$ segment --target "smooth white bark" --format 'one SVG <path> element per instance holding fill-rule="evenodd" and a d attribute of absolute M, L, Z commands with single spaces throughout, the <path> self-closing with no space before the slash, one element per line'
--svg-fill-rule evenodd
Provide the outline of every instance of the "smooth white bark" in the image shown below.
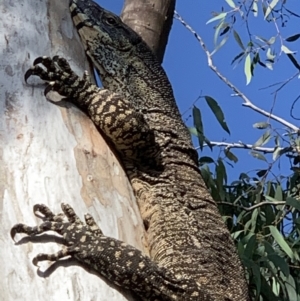
<path fill-rule="evenodd" d="M 1 269 L 0 286 L 0 301 L 35 301 L 45 300 L 58 301 L 78 300 L 82 301 L 133 300 L 127 292 L 121 293 L 102 279 L 79 266 L 63 263 L 46 277 L 39 275 L 37 269 L 31 262 L 32 258 L 39 253 L 52 253 L 60 249 L 60 245 L 54 242 L 49 243 L 31 242 L 17 245 L 11 240 L 9 232 L 13 225 L 19 222 L 34 226 L 41 221 L 33 215 L 32 208 L 35 203 L 44 203 L 56 212 L 60 212 L 60 202 L 66 202 L 72 205 L 82 219 L 85 212 L 91 212 L 105 234 L 125 241 L 143 250 L 143 227 L 130 185 L 118 161 L 90 120 L 74 106 L 62 108 L 47 102 L 43 94 L 44 86 L 25 85 L 24 74 L 36 57 L 43 55 L 61 55 L 67 58 L 74 70 L 82 74 L 83 70 L 88 68 L 83 49 L 71 21 L 68 6 L 68 0 L 17 0 L 0 0 L 0 181 L 0 265 Z M 47 270 L 51 263 L 46 262 L 40 265 L 42 271 Z M 15 239 L 20 240 L 23 236 L 18 234 Z"/>

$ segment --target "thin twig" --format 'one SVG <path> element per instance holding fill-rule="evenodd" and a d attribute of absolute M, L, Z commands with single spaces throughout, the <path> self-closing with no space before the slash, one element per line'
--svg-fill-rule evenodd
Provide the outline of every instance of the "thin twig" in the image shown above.
<path fill-rule="evenodd" d="M 174 14 L 174 18 L 178 20 L 193 34 L 200 44 L 205 53 L 207 57 L 208 63 L 208 65 L 225 84 L 234 91 L 236 95 L 243 99 L 244 103 L 242 105 L 246 107 L 248 107 L 257 112 L 282 124 L 290 129 L 291 129 L 296 132 L 299 132 L 299 128 L 295 125 L 287 121 L 282 118 L 264 110 L 254 105 L 242 92 L 223 75 L 220 72 L 217 68 L 213 63 L 212 56 L 210 52 L 208 50 L 203 40 L 199 34 L 189 25 L 185 22 L 181 16 L 175 10 Z"/>
<path fill-rule="evenodd" d="M 284 201 L 276 201 L 272 202 L 268 201 L 264 201 L 264 202 L 259 203 L 250 207 L 245 207 L 241 205 L 234 204 L 229 202 L 218 202 L 218 204 L 224 205 L 228 205 L 240 208 L 243 210 L 247 211 L 251 211 L 262 206 L 269 205 L 277 206 L 278 205 L 284 205 L 287 203 Z"/>
<path fill-rule="evenodd" d="M 268 153 L 274 153 L 275 150 L 278 150 L 278 148 L 257 147 L 251 144 L 246 144 L 241 142 L 233 143 L 224 142 L 210 141 L 210 145 L 213 146 L 224 147 L 227 149 L 235 148 L 238 149 L 249 149 L 254 150 L 259 152 Z M 287 147 L 283 148 L 279 148 L 280 151 L 288 152 L 289 151 L 293 151 L 293 148 L 291 147 Z M 207 144 L 204 144 L 204 146 L 207 146 Z M 200 147 L 199 147 L 195 149 L 200 149 Z"/>

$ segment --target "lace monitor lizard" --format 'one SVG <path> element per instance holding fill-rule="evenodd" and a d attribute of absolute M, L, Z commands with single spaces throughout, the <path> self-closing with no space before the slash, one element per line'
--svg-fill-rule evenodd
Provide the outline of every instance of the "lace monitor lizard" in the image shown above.
<path fill-rule="evenodd" d="M 26 72 L 25 81 L 34 74 L 48 83 L 45 94 L 53 90 L 64 96 L 64 100 L 74 103 L 90 117 L 98 128 L 114 145 L 121 158 L 124 167 L 133 187 L 146 231 L 150 254 L 150 258 L 123 242 L 104 235 L 89 214 L 85 214 L 85 223 L 79 220 L 73 209 L 68 204 L 62 204 L 63 213 L 55 215 L 44 205 L 34 205 L 34 212 L 40 212 L 44 217 L 44 222 L 37 227 L 30 227 L 23 224 L 16 224 L 11 231 L 12 239 L 17 232 L 35 236 L 51 229 L 64 237 L 67 246 L 55 254 L 40 254 L 35 257 L 34 263 L 44 260 L 56 261 L 65 256 L 72 256 L 78 260 L 85 263 L 100 274 L 118 285 L 133 291 L 143 300 L 230 301 L 248 301 L 249 297 L 243 269 L 230 234 L 223 222 L 216 205 L 205 186 L 197 164 L 197 154 L 192 145 L 189 133 L 182 120 L 174 99 L 172 88 L 164 71 L 149 48 L 138 35 L 122 22 L 120 18 L 89 0 L 70 0 L 70 7 L 73 20 L 88 55 L 100 76 L 104 88 L 100 88 L 90 83 L 88 74 L 84 73 L 82 78 L 75 74 L 65 59 L 57 56 L 53 58 L 41 57 L 36 59 L 33 67 Z"/>

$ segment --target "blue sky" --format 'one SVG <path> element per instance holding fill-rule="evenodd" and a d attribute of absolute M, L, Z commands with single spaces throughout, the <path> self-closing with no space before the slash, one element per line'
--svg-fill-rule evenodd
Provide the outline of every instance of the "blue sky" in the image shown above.
<path fill-rule="evenodd" d="M 181 112 L 184 113 L 183 118 L 190 127 L 193 123 L 191 112 L 191 108 L 195 100 L 201 95 L 209 95 L 217 101 L 223 110 L 231 135 L 223 131 L 202 97 L 195 105 L 201 110 L 205 134 L 212 141 L 242 142 L 252 144 L 262 135 L 263 131 L 254 129 L 252 125 L 257 122 L 266 122 L 267 118 L 243 106 L 240 98 L 232 97 L 232 92 L 210 69 L 207 65 L 207 59 L 200 45 L 191 33 L 175 19 L 165 54 L 163 65 L 172 84 L 177 103 Z M 274 95 L 275 87 L 268 89 L 260 89 L 285 80 L 291 76 L 297 71 L 285 54 L 276 59 L 273 71 L 260 67 L 256 67 L 251 83 L 246 86 L 246 79 L 244 73 L 244 61 L 235 67 L 231 63 L 232 59 L 242 51 L 231 34 L 227 42 L 213 57 L 215 66 L 257 106 L 267 111 L 271 109 L 274 103 Z M 210 51 L 214 50 L 214 28 L 219 22 L 215 22 L 205 25 L 212 16 L 212 12 L 220 12 L 223 5 L 225 11 L 232 10 L 226 1 L 200 1 L 178 0 L 176 9 L 188 24 L 192 26 L 203 39 Z M 298 126 L 300 121 L 294 120 L 290 117 L 290 106 L 300 93 L 300 85 L 298 77 L 285 87 L 277 96 L 273 113 L 283 118 Z M 227 171 L 230 180 L 236 179 L 241 172 L 253 171 L 267 168 L 267 163 L 253 158 L 247 150 L 232 149 L 232 152 L 240 159 L 233 168 L 227 165 Z M 252 13 L 249 14 L 249 31 L 254 35 L 262 37 L 268 40 L 277 34 L 276 28 L 273 22 L 265 22 L 262 10 L 259 6 L 258 17 L 254 17 Z M 278 20 L 278 29 L 283 39 L 300 32 L 300 18 L 290 17 L 286 27 L 282 28 L 280 20 Z M 97 3 L 119 15 L 123 5 L 123 0 L 101 0 Z M 239 34 L 245 46 L 249 41 L 246 29 L 245 22 L 238 16 L 234 28 Z M 284 156 L 275 167 L 276 175 L 280 172 L 287 176 L 290 172 L 289 162 Z M 288 9 L 300 15 L 300 6 L 298 0 L 290 0 L 285 2 Z M 208 149 L 203 150 L 202 155 L 211 156 L 217 159 L 220 149 L 215 147 L 213 153 Z M 293 43 L 283 42 L 288 48 L 295 51 L 299 50 L 300 39 Z M 284 133 L 284 126 L 272 121 L 273 127 L 277 129 L 280 134 Z M 279 56 L 280 48 L 280 39 L 278 38 L 272 48 Z M 294 114 L 300 118 L 300 104 L 296 105 Z M 265 146 L 274 147 L 273 139 Z M 265 52 L 261 52 L 262 62 L 265 58 Z M 299 55 L 295 54 L 295 58 L 300 62 Z M 272 158 L 267 155 L 268 160 L 272 163 Z M 197 146 L 197 139 L 194 144 Z M 255 171 L 250 174 L 255 175 Z"/>

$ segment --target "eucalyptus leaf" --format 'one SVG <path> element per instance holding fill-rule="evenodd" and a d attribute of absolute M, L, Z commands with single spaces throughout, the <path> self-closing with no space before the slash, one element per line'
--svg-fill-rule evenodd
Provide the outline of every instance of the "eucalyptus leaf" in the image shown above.
<path fill-rule="evenodd" d="M 273 1 L 269 4 L 265 13 L 265 17 L 264 18 L 266 19 L 272 11 L 279 1 L 280 0 L 271 0 Z"/>
<path fill-rule="evenodd" d="M 244 51 L 246 50 L 238 33 L 234 30 L 233 29 L 233 34 L 235 39 L 238 44 Z"/>
<path fill-rule="evenodd" d="M 246 76 L 246 84 L 247 86 L 250 82 L 252 77 L 251 66 L 251 58 L 249 53 L 246 57 L 244 67 L 244 72 Z"/>
<path fill-rule="evenodd" d="M 286 242 L 283 236 L 278 230 L 276 227 L 272 226 L 268 226 L 272 235 L 273 236 L 275 240 L 284 252 L 293 260 L 294 257 L 293 252 L 289 246 Z"/>
<path fill-rule="evenodd" d="M 229 134 L 230 134 L 230 131 L 226 123 L 225 118 L 223 112 L 221 108 L 218 104 L 216 100 L 209 96 L 205 96 L 205 99 L 208 105 L 214 114 L 216 118 L 220 124 L 223 129 Z"/>
<path fill-rule="evenodd" d="M 224 152 L 226 156 L 229 160 L 234 162 L 235 163 L 239 162 L 238 161 L 238 159 L 227 147 L 224 151 Z"/>
<path fill-rule="evenodd" d="M 236 6 L 234 2 L 232 1 L 234 0 L 225 0 L 230 7 L 235 8 Z"/>
<path fill-rule="evenodd" d="M 227 14 L 226 12 L 223 12 L 214 17 L 210 19 L 205 23 L 208 24 L 215 21 L 225 18 Z"/>
<path fill-rule="evenodd" d="M 300 200 L 298 200 L 292 197 L 287 197 L 286 201 L 286 205 L 288 205 L 294 208 L 295 208 L 300 211 Z"/>
<path fill-rule="evenodd" d="M 299 39 L 300 38 L 300 34 L 296 34 L 294 35 L 289 37 L 285 39 L 287 42 L 293 42 Z"/>

